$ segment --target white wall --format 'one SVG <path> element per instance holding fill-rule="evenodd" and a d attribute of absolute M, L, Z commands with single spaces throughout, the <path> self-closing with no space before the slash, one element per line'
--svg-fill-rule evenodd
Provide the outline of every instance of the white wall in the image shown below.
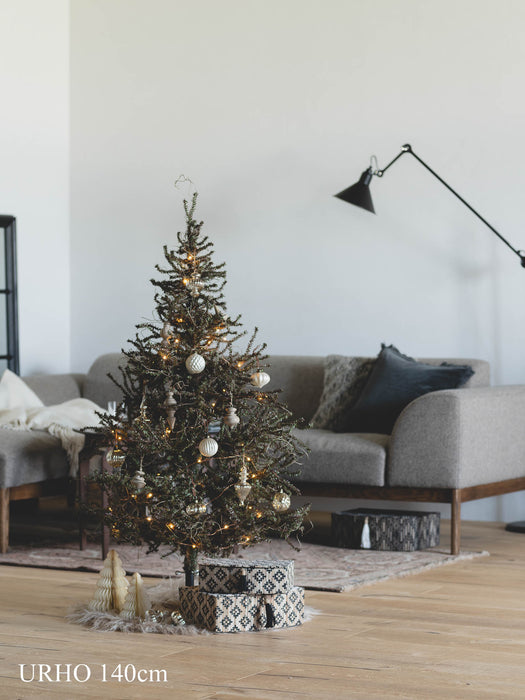
<path fill-rule="evenodd" d="M 519 0 L 500 2 L 473 0 L 431 2 L 378 0 L 372 3 L 344 0 L 195 0 L 75 0 L 71 7 L 71 163 L 72 367 L 83 371 L 99 353 L 121 348 L 141 317 L 151 317 L 153 292 L 149 282 L 164 243 L 175 244 L 175 232 L 184 226 L 181 197 L 172 184 L 181 172 L 193 179 L 200 193 L 199 215 L 214 240 L 218 259 L 227 261 L 230 309 L 242 313 L 247 327 L 258 325 L 271 353 L 377 353 L 381 341 L 392 342 L 412 356 L 477 356 L 491 360 L 497 382 L 525 382 L 523 307 L 525 272 L 511 253 L 411 157 L 406 155 L 375 186 L 376 218 L 330 196 L 352 183 L 367 166 L 373 152 L 384 166 L 406 141 L 515 244 L 525 246 L 520 194 L 525 186 L 524 96 L 521 77 L 525 74 L 525 5 Z M 525 514 L 523 495 L 465 506 L 465 516 L 514 519 Z"/>
<path fill-rule="evenodd" d="M 68 371 L 70 361 L 70 341 L 69 158 L 69 2 L 61 0 L 0 0 L 0 25 L 3 29 L 0 44 L 0 93 L 2 97 L 0 140 L 0 213 L 14 215 L 17 219 L 20 355 L 22 373 Z"/>

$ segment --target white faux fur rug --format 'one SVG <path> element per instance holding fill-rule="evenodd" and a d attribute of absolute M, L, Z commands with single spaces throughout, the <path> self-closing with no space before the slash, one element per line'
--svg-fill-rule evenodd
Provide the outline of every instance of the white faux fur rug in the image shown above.
<path fill-rule="evenodd" d="M 487 555 L 487 552 L 462 552 L 455 557 L 442 548 L 411 552 L 387 552 L 368 550 L 353 550 L 308 543 L 301 543 L 301 551 L 297 552 L 284 541 L 273 540 L 243 550 L 235 557 L 250 559 L 293 559 L 295 563 L 295 584 L 307 589 L 340 592 L 377 582 L 418 573 L 439 566 L 451 564 Z M 36 548 L 20 546 L 12 548 L 7 554 L 0 555 L 0 564 L 6 564 L 37 567 L 98 572 L 102 567 L 100 548 L 91 545 L 87 550 L 79 551 L 78 545 L 70 545 Z M 175 554 L 162 557 L 162 552 L 147 555 L 144 549 L 128 545 L 114 545 L 128 574 L 138 571 L 141 575 L 160 577 L 182 577 L 182 558 Z"/>
<path fill-rule="evenodd" d="M 128 633 L 148 633 L 191 636 L 196 635 L 209 635 L 213 633 L 190 624 L 180 623 L 177 616 L 175 625 L 171 617 L 171 612 L 178 613 L 179 609 L 179 595 L 178 591 L 181 581 L 174 579 L 165 579 L 160 583 L 147 589 L 151 600 L 153 609 L 164 612 L 164 615 L 149 616 L 144 620 L 136 618 L 131 620 L 122 618 L 113 612 L 97 612 L 89 610 L 87 603 L 76 605 L 65 618 L 70 622 L 98 631 L 116 631 Z M 320 612 L 309 606 L 304 607 L 304 623 L 309 621 Z M 257 631 L 262 632 L 275 632 L 291 628 L 271 628 Z"/>

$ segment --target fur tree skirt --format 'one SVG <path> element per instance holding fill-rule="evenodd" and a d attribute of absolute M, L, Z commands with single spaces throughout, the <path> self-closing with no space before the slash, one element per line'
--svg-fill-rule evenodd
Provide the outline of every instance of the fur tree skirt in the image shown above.
<path fill-rule="evenodd" d="M 155 586 L 147 589 L 152 602 L 152 608 L 145 620 L 137 618 L 131 620 L 122 618 L 115 612 L 99 612 L 90 610 L 87 603 L 81 604 L 73 608 L 66 616 L 66 621 L 99 631 L 116 631 L 130 633 L 143 633 L 189 635 L 209 635 L 213 633 L 189 624 L 185 624 L 179 613 L 179 591 L 180 579 L 166 579 Z M 319 612 L 306 605 L 305 612 L 305 622 L 310 620 Z M 277 631 L 271 627 L 268 631 Z"/>

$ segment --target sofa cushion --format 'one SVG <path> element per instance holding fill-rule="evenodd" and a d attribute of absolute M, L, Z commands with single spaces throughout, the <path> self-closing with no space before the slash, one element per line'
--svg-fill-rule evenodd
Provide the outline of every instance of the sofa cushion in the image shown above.
<path fill-rule="evenodd" d="M 474 372 L 469 365 L 453 365 L 446 363 L 436 366 L 417 361 L 400 353 L 395 347 L 382 345 L 381 351 L 360 396 L 346 415 L 346 421 L 342 429 L 354 432 L 373 432 L 390 434 L 397 418 L 403 409 L 416 398 L 433 391 L 458 388 L 467 382 Z"/>
<path fill-rule="evenodd" d="M 376 358 L 352 357 L 337 355 L 330 355 L 325 358 L 324 369 L 324 384 L 319 406 L 312 420 L 312 428 L 331 430 L 338 432 L 345 432 L 344 425 L 346 418 L 346 414 L 360 394 L 375 363 Z"/>
<path fill-rule="evenodd" d="M 50 479 L 65 477 L 69 474 L 69 466 L 66 453 L 61 446 L 60 440 L 41 430 L 29 431 L 6 429 L 0 429 L 0 488 L 12 487 Z"/>
<path fill-rule="evenodd" d="M 347 483 L 359 485 L 368 485 L 381 486 L 385 485 L 385 474 L 387 451 L 390 436 L 375 434 L 345 434 L 316 429 L 295 430 L 294 434 L 310 449 L 310 453 L 301 460 L 300 474 L 296 477 L 298 481 L 321 483 Z"/>
<path fill-rule="evenodd" d="M 36 375 L 28 376 L 23 378 L 26 385 L 32 389 L 43 402 L 46 406 L 51 405 L 55 405 L 71 399 L 82 397 L 82 388 L 85 375 L 81 374 L 53 374 L 51 375 Z"/>

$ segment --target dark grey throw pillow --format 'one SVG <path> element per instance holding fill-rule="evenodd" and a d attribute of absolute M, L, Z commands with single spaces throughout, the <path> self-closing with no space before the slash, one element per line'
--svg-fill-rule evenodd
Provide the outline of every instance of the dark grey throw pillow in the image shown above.
<path fill-rule="evenodd" d="M 466 365 L 453 365 L 446 363 L 437 366 L 419 362 L 402 354 L 393 346 L 382 345 L 382 349 L 378 356 L 371 373 L 361 393 L 346 415 L 342 427 L 345 432 L 375 433 L 390 434 L 397 418 L 404 408 L 413 400 L 427 393 L 439 390 L 457 388 L 465 384 L 474 373 L 471 367 Z"/>
<path fill-rule="evenodd" d="M 346 414 L 361 392 L 377 358 L 352 357 L 337 355 L 330 355 L 325 358 L 324 365 L 324 384 L 319 406 L 311 422 L 312 428 L 331 430 L 337 432 L 345 432 L 340 426 L 344 423 Z"/>

